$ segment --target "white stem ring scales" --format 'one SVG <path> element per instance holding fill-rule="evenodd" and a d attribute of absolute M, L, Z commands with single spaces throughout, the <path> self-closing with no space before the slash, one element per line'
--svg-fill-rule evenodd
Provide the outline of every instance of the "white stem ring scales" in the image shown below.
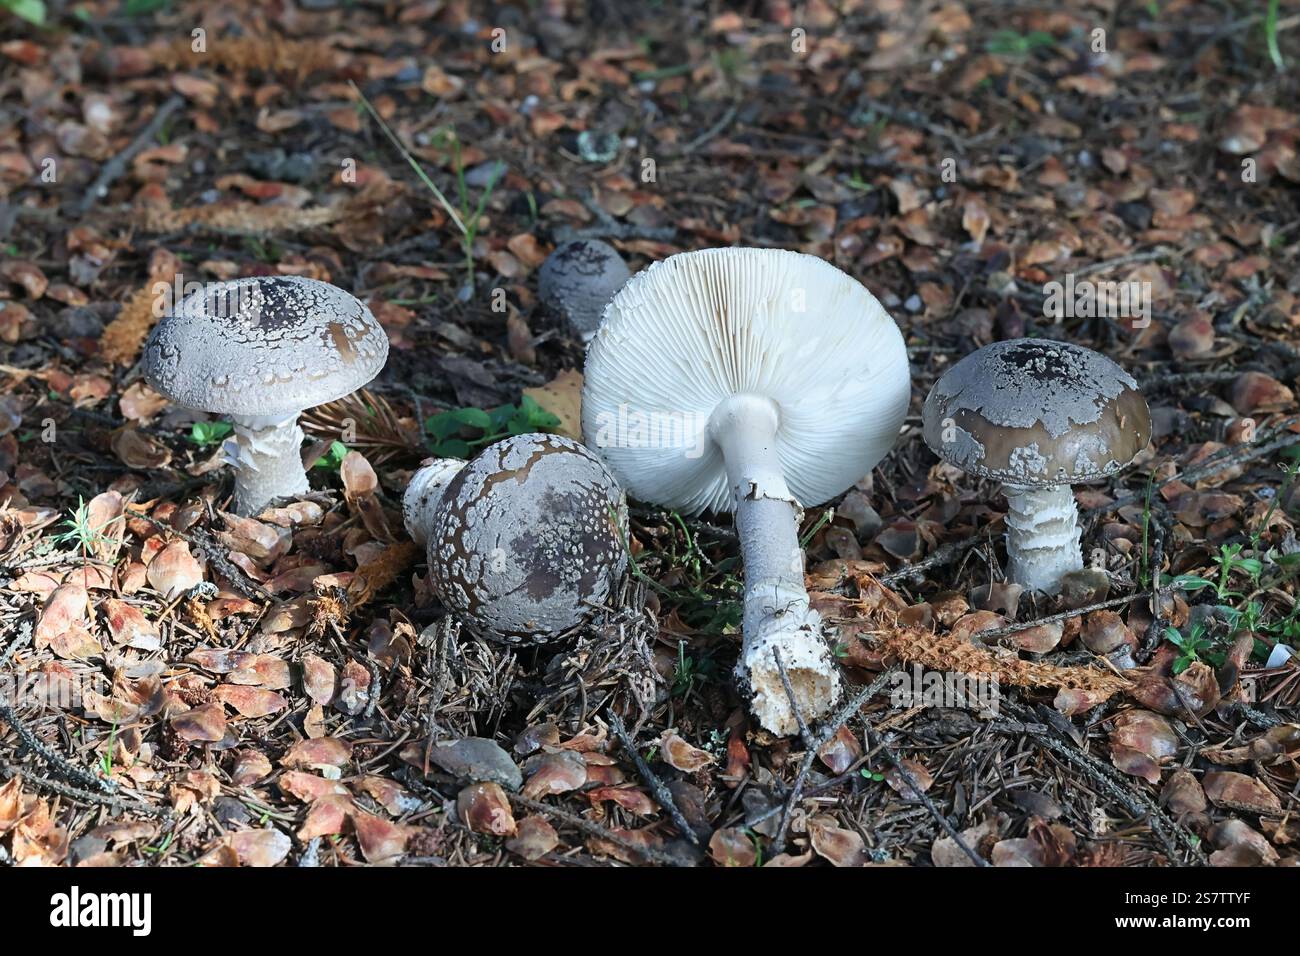
<path fill-rule="evenodd" d="M 1040 488 L 1028 488 L 1005 483 L 1003 488 L 1008 504 L 1006 539 L 1008 561 L 1007 574 L 1009 579 L 1029 589 L 1055 595 L 1064 574 L 1083 568 L 1077 506 L 1069 485 Z"/>
<path fill-rule="evenodd" d="M 239 515 L 255 515 L 274 499 L 295 497 L 307 493 L 309 487 L 301 456 L 301 448 L 304 436 L 296 415 L 280 420 L 237 416 L 233 418 L 234 432 L 222 445 L 226 460 L 235 472 L 234 506 Z"/>

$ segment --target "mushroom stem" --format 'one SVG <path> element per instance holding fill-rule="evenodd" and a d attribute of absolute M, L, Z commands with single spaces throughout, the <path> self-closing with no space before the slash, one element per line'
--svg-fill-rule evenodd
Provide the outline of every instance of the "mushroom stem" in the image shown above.
<path fill-rule="evenodd" d="M 1083 568 L 1076 502 L 1069 485 L 1034 488 L 1005 484 L 1003 488 L 1009 508 L 1006 520 L 1006 536 L 1009 578 L 1031 590 L 1054 594 L 1059 591 L 1062 575 Z"/>
<path fill-rule="evenodd" d="M 402 501 L 404 524 L 412 540 L 419 545 L 427 544 L 429 533 L 436 509 L 442 497 L 443 492 L 454 476 L 461 471 L 466 462 L 458 459 L 431 459 L 425 460 L 411 477 Z"/>
<path fill-rule="evenodd" d="M 742 653 L 736 669 L 737 679 L 752 692 L 751 710 L 766 729 L 779 734 L 794 734 L 799 727 L 774 652 L 779 650 L 802 718 L 809 722 L 828 712 L 836 702 L 840 689 L 838 673 L 822 635 L 821 617 L 811 609 L 803 575 L 803 554 L 797 538 L 799 506 L 786 484 L 775 449 L 779 415 L 775 402 L 759 396 L 743 394 L 726 399 L 709 417 L 709 433 L 722 452 L 735 502 L 735 518 L 744 564 L 745 582 Z"/>
<path fill-rule="evenodd" d="M 304 436 L 295 414 L 286 419 L 240 416 L 233 417 L 234 433 L 223 445 L 227 463 L 235 469 L 234 507 L 237 514 L 248 517 L 255 515 L 274 499 L 301 495 L 308 491 L 309 487 L 301 456 L 301 447 Z"/>

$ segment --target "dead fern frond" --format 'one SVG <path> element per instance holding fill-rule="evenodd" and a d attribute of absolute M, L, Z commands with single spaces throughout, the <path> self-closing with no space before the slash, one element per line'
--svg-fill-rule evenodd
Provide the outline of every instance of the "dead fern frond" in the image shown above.
<path fill-rule="evenodd" d="M 142 231 L 150 233 L 176 232 L 190 227 L 220 234 L 263 236 L 281 233 L 299 232 L 332 224 L 346 215 L 345 206 L 320 206 L 300 209 L 287 206 L 262 205 L 242 202 L 175 209 L 152 206 L 136 209 L 133 220 Z"/>
<path fill-rule="evenodd" d="M 889 656 L 908 663 L 918 663 L 931 670 L 995 676 L 1001 684 L 1025 687 L 1046 687 L 1084 691 L 1103 700 L 1131 686 L 1127 680 L 1113 673 L 1087 667 L 1073 666 L 1061 667 L 1038 661 L 1028 661 L 1013 657 L 1000 657 L 963 639 L 915 628 L 895 627 L 873 632 L 878 647 Z"/>
<path fill-rule="evenodd" d="M 397 456 L 406 455 L 424 456 L 426 452 L 421 442 L 417 427 L 408 420 L 403 420 L 386 400 L 365 388 L 341 399 L 308 410 L 301 415 L 299 421 L 305 432 L 317 438 L 339 440 L 363 454 L 374 464 L 381 464 Z"/>
<path fill-rule="evenodd" d="M 149 285 L 131 294 L 119 313 L 102 331 L 99 344 L 101 355 L 108 362 L 118 365 L 129 365 L 134 361 L 157 319 L 153 311 L 155 296 Z"/>
<path fill-rule="evenodd" d="M 334 70 L 338 63 L 338 53 L 322 40 L 292 40 L 270 32 L 240 37 L 223 38 L 201 53 L 194 51 L 189 36 L 165 45 L 158 50 L 157 61 L 167 69 L 176 70 L 213 67 L 234 73 L 257 71 L 300 83 L 314 72 Z"/>

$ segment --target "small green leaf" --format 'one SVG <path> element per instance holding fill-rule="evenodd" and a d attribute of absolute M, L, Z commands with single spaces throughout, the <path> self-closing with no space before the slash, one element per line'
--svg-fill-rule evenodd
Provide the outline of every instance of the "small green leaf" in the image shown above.
<path fill-rule="evenodd" d="M 40 26 L 44 25 L 46 18 L 46 7 L 43 0 L 0 0 L 0 7 L 8 10 L 17 16 L 35 25 Z"/>
<path fill-rule="evenodd" d="M 463 424 L 450 412 L 442 412 L 428 418 L 425 423 L 425 429 L 436 441 L 440 441 L 459 431 Z"/>
<path fill-rule="evenodd" d="M 449 458 L 468 459 L 470 455 L 470 448 L 468 443 L 460 439 L 453 438 L 436 443 L 432 450 L 436 456 Z"/>
<path fill-rule="evenodd" d="M 197 422 L 193 423 L 189 438 L 193 443 L 202 447 L 207 447 L 219 443 L 233 432 L 233 427 L 229 422 Z"/>
<path fill-rule="evenodd" d="M 485 432 L 491 431 L 492 426 L 492 420 L 490 415 L 482 409 L 474 408 L 462 408 L 451 413 L 454 419 L 464 426 L 475 428 Z"/>

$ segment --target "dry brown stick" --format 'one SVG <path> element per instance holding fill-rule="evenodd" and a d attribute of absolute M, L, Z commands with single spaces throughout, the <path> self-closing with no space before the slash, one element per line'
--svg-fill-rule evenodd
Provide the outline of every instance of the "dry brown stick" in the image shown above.
<path fill-rule="evenodd" d="M 975 632 L 972 636 L 977 638 L 982 643 L 1044 624 L 1053 623 L 1095 611 L 1124 605 L 1145 597 L 1151 597 L 1155 591 L 1140 591 L 1129 595 L 1110 599 L 1055 613 L 1028 621 L 1009 624 L 997 628 Z"/>
<path fill-rule="evenodd" d="M 17 714 L 14 706 L 0 696 L 0 720 L 12 728 L 23 747 L 37 755 L 61 775 L 70 780 L 111 793 L 117 790 L 116 782 L 99 776 L 67 760 L 39 739 L 35 734 Z M 18 636 L 6 651 L 4 658 L 6 664 L 10 655 L 30 638 L 32 633 L 32 622 L 24 622 Z"/>
<path fill-rule="evenodd" d="M 910 787 L 917 798 L 945 832 L 971 861 L 975 867 L 990 867 L 990 863 L 974 851 L 927 794 L 919 786 L 914 777 L 884 740 L 882 735 L 880 748 L 903 781 Z"/>
<path fill-rule="evenodd" d="M 135 812 L 159 818 L 170 822 L 173 817 L 172 810 L 164 807 L 156 807 L 137 801 L 125 801 L 115 797 L 98 794 L 39 775 L 28 773 L 15 766 L 0 767 L 0 775 L 7 779 L 20 777 L 24 783 L 30 783 L 71 799 L 102 806 L 118 812 Z"/>
<path fill-rule="evenodd" d="M 510 801 L 533 812 L 549 816 L 598 839 L 609 841 L 636 856 L 640 856 L 661 865 L 675 867 L 685 865 L 682 860 L 655 848 L 640 846 L 599 825 L 560 808 L 513 793 L 506 793 Z"/>
<path fill-rule="evenodd" d="M 1047 726 L 1031 721 L 1027 712 L 1012 708 L 1017 720 L 1000 718 L 989 725 L 999 732 L 1028 736 L 1067 761 L 1118 801 L 1137 819 L 1146 819 L 1171 858 L 1177 858 L 1178 852 L 1173 840 L 1174 836 L 1185 845 L 1200 864 L 1204 865 L 1207 861 L 1195 835 L 1171 818 L 1157 805 L 1143 795 L 1132 790 L 1122 778 L 1117 781 L 1118 773 L 1077 746 L 1071 746 L 1049 734 Z"/>
<path fill-rule="evenodd" d="M 153 141 L 168 118 L 185 104 L 185 99 L 179 95 L 173 95 L 159 107 L 148 123 L 123 151 L 119 153 L 106 163 L 87 192 L 72 210 L 73 215 L 79 217 L 85 215 L 108 191 L 115 181 L 122 175 L 130 161 Z"/>
<path fill-rule="evenodd" d="M 659 804 L 669 815 L 680 832 L 693 844 L 698 846 L 700 842 L 699 837 L 676 805 L 671 793 L 666 786 L 652 770 L 641 756 L 620 717 L 611 712 L 609 718 L 611 727 Z"/>
<path fill-rule="evenodd" d="M 872 697 L 881 690 L 898 668 L 890 667 L 885 670 L 872 682 L 853 696 L 835 716 L 831 721 L 827 723 L 813 740 L 801 764 L 783 813 L 774 846 L 776 854 L 782 852 L 791 816 L 801 796 L 806 778 L 819 751 L 858 710 Z"/>

